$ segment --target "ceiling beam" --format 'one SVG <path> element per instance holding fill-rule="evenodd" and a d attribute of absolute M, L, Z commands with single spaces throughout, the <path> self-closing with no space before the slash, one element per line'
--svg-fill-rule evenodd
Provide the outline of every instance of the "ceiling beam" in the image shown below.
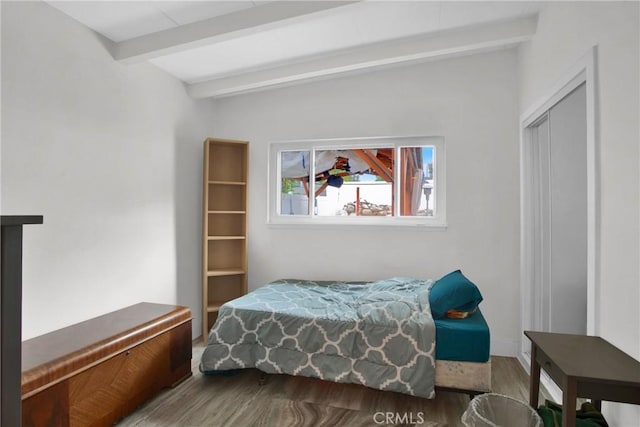
<path fill-rule="evenodd" d="M 274 1 L 265 4 L 224 15 L 142 36 L 116 43 L 112 51 L 115 60 L 127 63 L 140 62 L 173 53 L 243 36 L 274 27 L 300 19 L 312 14 L 355 3 L 359 1 Z"/>
<path fill-rule="evenodd" d="M 486 24 L 472 28 L 448 31 L 433 35 L 374 44 L 300 63 L 285 64 L 280 66 L 186 85 L 188 93 L 195 98 L 220 97 L 229 96 L 277 87 L 285 86 L 305 81 L 317 80 L 382 67 L 472 54 L 513 47 L 532 38 L 536 31 L 537 17 L 529 17 L 506 22 Z"/>

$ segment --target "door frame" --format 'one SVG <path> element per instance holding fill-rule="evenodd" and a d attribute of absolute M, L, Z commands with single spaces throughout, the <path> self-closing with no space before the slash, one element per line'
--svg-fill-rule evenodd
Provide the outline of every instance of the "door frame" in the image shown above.
<path fill-rule="evenodd" d="M 599 307 L 596 302 L 599 296 L 599 226 L 598 215 L 600 198 L 599 187 L 597 108 L 597 92 L 596 88 L 597 70 L 597 47 L 593 46 L 568 70 L 564 73 L 553 88 L 543 97 L 520 116 L 520 176 L 521 240 L 520 249 L 521 330 L 531 330 L 535 323 L 536 313 L 531 304 L 534 297 L 534 279 L 540 272 L 536 271 L 535 254 L 540 253 L 540 242 L 534 238 L 533 226 L 538 219 L 531 208 L 534 202 L 534 195 L 531 191 L 533 176 L 530 165 L 533 154 L 533 143 L 532 126 L 558 102 L 583 83 L 586 85 L 587 185 L 587 335 L 595 335 L 599 333 Z M 524 367 L 528 367 L 530 362 L 530 343 L 522 334 L 519 358 Z"/>

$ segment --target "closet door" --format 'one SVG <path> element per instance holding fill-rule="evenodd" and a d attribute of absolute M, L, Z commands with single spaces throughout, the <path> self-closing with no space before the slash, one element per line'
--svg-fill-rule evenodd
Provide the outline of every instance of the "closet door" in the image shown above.
<path fill-rule="evenodd" d="M 550 223 L 550 263 L 549 304 L 549 330 L 553 332 L 581 334 L 586 334 L 587 326 L 587 180 L 586 89 L 583 83 L 549 110 L 549 139 Z"/>
<path fill-rule="evenodd" d="M 533 258 L 532 262 L 538 268 L 534 268 L 532 278 L 534 299 L 536 303 L 535 330 L 550 331 L 550 304 L 551 282 L 551 253 L 550 249 L 551 237 L 550 224 L 551 220 L 550 181 L 550 157 L 549 113 L 547 112 L 530 126 L 532 147 L 531 156 L 531 167 L 533 178 L 531 182 L 532 208 L 537 211 L 533 216 L 533 234 L 536 240 L 535 249 L 532 254 Z"/>

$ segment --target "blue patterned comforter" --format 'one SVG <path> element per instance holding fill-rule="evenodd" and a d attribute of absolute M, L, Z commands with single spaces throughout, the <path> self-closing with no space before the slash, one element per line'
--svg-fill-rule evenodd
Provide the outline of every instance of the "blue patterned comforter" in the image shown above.
<path fill-rule="evenodd" d="M 203 373 L 254 367 L 268 373 L 280 373 L 313 377 L 336 382 L 355 383 L 382 390 L 389 390 L 429 398 L 434 398 L 435 346 L 435 327 L 429 306 L 428 289 L 432 282 L 408 278 L 394 278 L 371 283 L 319 282 L 296 280 L 282 280 L 271 283 L 222 306 L 216 323 L 210 331 L 207 345 L 201 359 L 200 369 Z"/>

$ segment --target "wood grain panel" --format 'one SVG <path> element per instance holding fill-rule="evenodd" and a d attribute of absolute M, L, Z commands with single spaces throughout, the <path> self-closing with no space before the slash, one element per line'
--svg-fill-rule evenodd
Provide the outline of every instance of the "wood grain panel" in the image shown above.
<path fill-rule="evenodd" d="M 192 345 L 192 326 L 190 322 L 178 326 L 170 331 L 169 335 L 170 341 L 169 345 L 170 357 L 171 383 L 172 388 L 178 383 L 191 375 Z"/>
<path fill-rule="evenodd" d="M 48 426 L 53 427 L 64 427 L 69 425 L 68 382 L 61 382 L 33 396 L 22 403 L 22 425 L 26 427 Z"/>
<path fill-rule="evenodd" d="M 104 362 L 92 369 L 85 371 L 69 380 L 70 420 L 70 426 L 109 425 L 125 414 L 120 414 L 119 408 L 126 403 L 127 391 L 127 382 L 123 380 L 126 373 L 126 366 L 128 357 L 123 353 Z"/>
<path fill-rule="evenodd" d="M 171 385 L 171 378 L 166 377 L 170 366 L 170 338 L 168 334 L 163 334 L 143 344 L 135 347 L 104 362 L 97 366 L 69 379 L 70 411 L 70 426 L 110 425 L 130 412 L 164 387 Z"/>

